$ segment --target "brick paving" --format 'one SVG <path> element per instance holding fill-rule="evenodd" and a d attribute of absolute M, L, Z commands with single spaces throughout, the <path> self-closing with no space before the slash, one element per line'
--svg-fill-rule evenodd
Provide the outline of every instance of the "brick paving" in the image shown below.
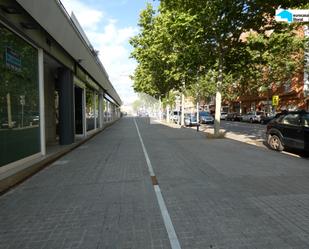
<path fill-rule="evenodd" d="M 145 162 L 144 156 L 132 120 L 122 120 L 107 130 L 44 170 L 0 198 L 0 249 L 34 249 L 38 248 L 51 249 L 71 249 L 75 248 L 86 249 L 117 249 L 142 248 L 161 249 L 170 248 L 169 242 Z"/>
<path fill-rule="evenodd" d="M 296 158 L 266 149 L 227 139 L 206 139 L 205 134 L 197 132 L 191 129 L 172 129 L 157 125 L 150 128 L 140 120 L 141 131 L 165 200 L 183 249 L 202 249 L 206 248 L 227 249 L 302 249 L 309 248 L 309 159 Z"/>
<path fill-rule="evenodd" d="M 309 160 L 291 157 L 287 155 L 226 139 L 206 139 L 204 134 L 188 129 L 174 129 L 158 124 L 151 124 L 145 119 L 136 119 L 155 172 L 182 249 L 309 249 Z M 0 198 L 0 249 L 22 249 L 64 249 L 68 248 L 91 249 L 157 249 L 170 248 L 169 242 L 142 151 L 132 118 L 124 118 L 108 129 Z"/>

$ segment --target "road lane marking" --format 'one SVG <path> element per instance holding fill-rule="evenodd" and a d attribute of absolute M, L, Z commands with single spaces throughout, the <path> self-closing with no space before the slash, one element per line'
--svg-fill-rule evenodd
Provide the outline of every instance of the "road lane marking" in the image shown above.
<path fill-rule="evenodd" d="M 161 213 L 164 223 L 166 229 L 168 234 L 169 239 L 171 246 L 172 249 L 181 249 L 181 247 L 177 236 L 171 219 L 169 214 L 165 203 L 159 186 L 150 160 L 146 149 L 142 138 L 137 124 L 135 119 L 134 117 L 134 121 L 138 135 L 144 154 L 147 164 L 148 168 L 152 181 L 157 199 Z"/>
<path fill-rule="evenodd" d="M 161 212 L 168 235 L 172 249 L 181 249 L 179 241 L 177 236 L 171 219 L 169 214 L 165 203 L 160 189 L 159 185 L 155 185 L 154 187 L 156 195 L 160 208 Z"/>
<path fill-rule="evenodd" d="M 282 154 L 285 154 L 296 158 L 300 158 L 302 157 L 296 154 L 285 151 L 281 151 Z"/>
<path fill-rule="evenodd" d="M 135 119 L 134 117 L 134 122 L 136 127 L 140 142 L 141 143 L 144 154 L 147 164 L 150 175 L 151 176 L 155 176 L 152 165 L 150 160 L 146 149 L 144 145 L 143 140 L 139 131 L 138 125 L 137 124 Z"/>

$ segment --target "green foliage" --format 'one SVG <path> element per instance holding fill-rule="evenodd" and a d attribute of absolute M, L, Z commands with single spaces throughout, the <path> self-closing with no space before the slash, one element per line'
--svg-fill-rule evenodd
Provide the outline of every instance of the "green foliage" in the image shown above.
<path fill-rule="evenodd" d="M 153 96 L 167 96 L 171 90 L 182 90 L 184 82 L 190 96 L 206 98 L 214 94 L 216 90 L 221 91 L 226 99 L 232 99 L 249 89 L 254 92 L 262 86 L 266 86 L 273 82 L 278 85 L 283 83 L 290 79 L 292 74 L 302 67 L 302 53 L 304 45 L 304 40 L 297 36 L 293 30 L 297 29 L 298 24 L 289 25 L 284 23 L 276 23 L 273 18 L 276 8 L 294 8 L 308 6 L 307 1 L 302 0 L 298 1 L 286 0 L 261 1 L 237 0 L 232 1 L 222 0 L 161 0 L 159 9 L 156 13 L 150 5 L 141 13 L 139 22 L 140 32 L 137 36 L 133 37 L 130 42 L 134 49 L 131 56 L 139 62 L 133 77 L 135 90 L 148 93 Z M 243 33 L 255 31 L 245 41 L 240 39 Z"/>
<path fill-rule="evenodd" d="M 163 107 L 166 108 L 169 104 L 170 108 L 175 109 L 172 107 L 174 107 L 176 99 L 176 96 L 175 91 L 169 91 L 166 95 L 162 100 Z"/>
<path fill-rule="evenodd" d="M 279 86 L 291 80 L 292 77 L 303 69 L 303 53 L 305 44 L 305 40 L 299 36 L 291 29 L 287 27 L 287 29 L 265 33 L 251 33 L 248 37 L 242 48 L 236 51 L 232 51 L 230 60 L 238 60 L 238 63 L 232 63 L 230 69 L 234 76 L 237 87 L 234 91 L 239 95 L 246 93 L 256 94 L 262 88 L 267 89 L 275 85 Z"/>

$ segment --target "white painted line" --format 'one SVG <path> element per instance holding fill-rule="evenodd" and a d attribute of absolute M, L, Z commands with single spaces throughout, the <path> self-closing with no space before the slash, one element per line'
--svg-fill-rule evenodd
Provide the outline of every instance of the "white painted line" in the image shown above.
<path fill-rule="evenodd" d="M 300 158 L 302 157 L 300 156 L 299 155 L 288 152 L 284 151 L 281 151 L 282 154 L 285 154 L 293 157 Z"/>
<path fill-rule="evenodd" d="M 146 149 L 144 145 L 143 140 L 140 134 L 138 126 L 134 117 L 134 122 L 136 127 L 140 142 L 141 142 L 142 148 L 144 153 L 148 168 L 150 175 L 151 176 L 155 176 L 152 165 L 150 160 Z"/>
<path fill-rule="evenodd" d="M 172 249 L 181 249 L 181 247 L 177 236 L 171 219 L 169 214 L 165 203 L 159 186 L 154 184 L 154 188 L 161 213 L 168 235 L 171 246 Z M 139 131 L 138 125 L 137 124 L 135 119 L 134 117 L 134 121 L 137 131 L 143 150 L 146 160 L 150 175 L 155 177 L 154 173 L 153 168 L 146 149 L 144 145 L 143 140 Z"/>
<path fill-rule="evenodd" d="M 157 198 L 160 208 L 161 212 L 164 222 L 169 238 L 172 249 L 181 249 L 180 244 L 173 225 L 169 214 L 162 195 L 160 188 L 158 185 L 154 185 L 154 187 Z"/>

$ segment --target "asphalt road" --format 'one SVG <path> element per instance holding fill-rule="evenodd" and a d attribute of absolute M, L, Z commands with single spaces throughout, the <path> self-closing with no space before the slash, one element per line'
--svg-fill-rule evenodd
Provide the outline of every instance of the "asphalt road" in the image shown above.
<path fill-rule="evenodd" d="M 83 249 L 136 249 L 182 248 L 191 249 L 309 249 L 309 167 L 308 160 L 293 157 L 262 148 L 227 139 L 207 139 L 204 133 L 198 133 L 191 129 L 172 128 L 159 124 L 149 123 L 149 119 L 136 117 L 136 126 L 133 118 L 124 118 L 74 151 L 68 154 L 15 189 L 0 197 L 0 249 L 18 248 L 29 249 L 37 248 L 52 249 L 78 248 Z"/>

